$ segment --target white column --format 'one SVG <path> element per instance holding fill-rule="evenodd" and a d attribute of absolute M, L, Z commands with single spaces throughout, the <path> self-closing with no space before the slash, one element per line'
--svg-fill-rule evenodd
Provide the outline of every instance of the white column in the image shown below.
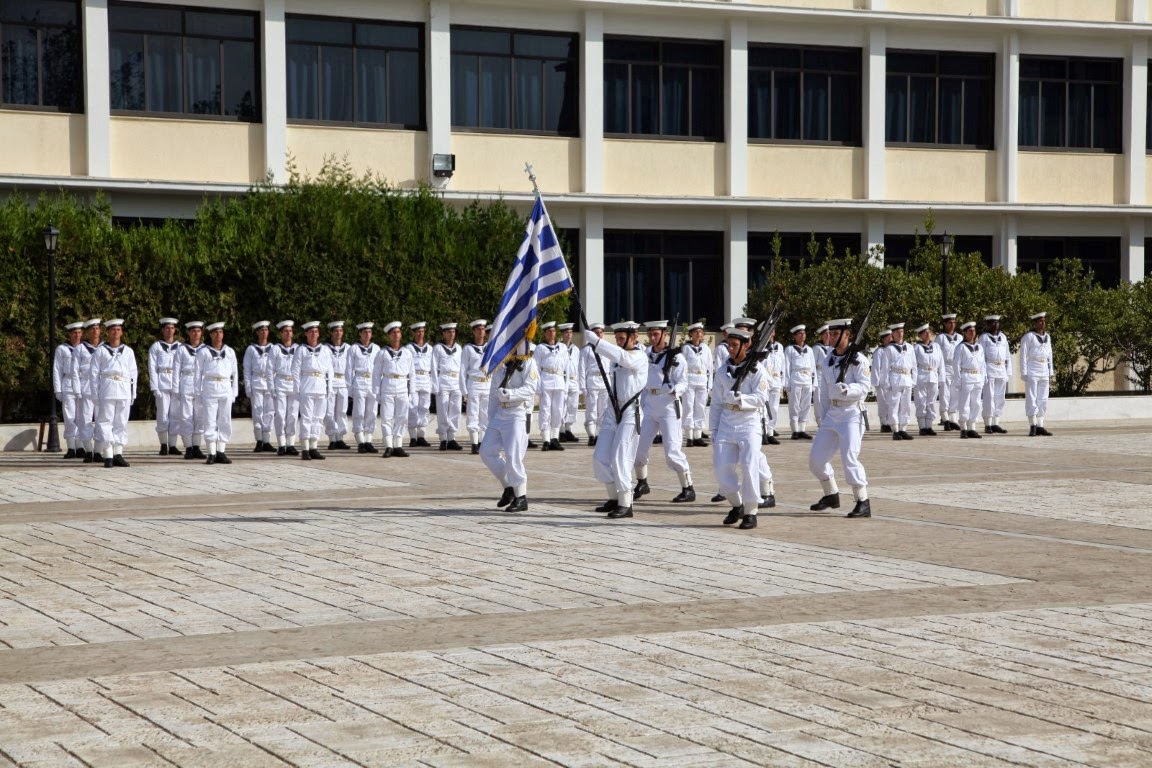
<path fill-rule="evenodd" d="M 999 162 L 999 201 L 1016 203 L 1018 196 L 1019 110 L 1019 36 L 1013 32 L 1004 35 L 999 63 L 997 90 L 1001 95 L 999 108 L 995 119 Z"/>
<path fill-rule="evenodd" d="M 748 39 L 747 22 L 742 20 L 729 21 L 729 34 L 726 43 L 728 86 L 726 90 L 726 138 L 728 153 L 728 195 L 735 197 L 748 195 L 748 105 L 747 101 L 748 77 Z"/>
<path fill-rule="evenodd" d="M 720 321 L 721 323 L 743 315 L 748 296 L 748 217 L 746 211 L 741 210 L 728 213 L 728 228 L 724 267 L 725 282 L 724 305 L 725 316 Z"/>
<path fill-rule="evenodd" d="M 1128 220 L 1127 242 L 1121 256 L 1121 279 L 1134 283 L 1142 281 L 1145 276 L 1145 263 L 1146 255 L 1145 248 L 1146 228 L 1145 220 L 1141 217 L 1133 217 Z"/>
<path fill-rule="evenodd" d="M 263 122 L 265 167 L 274 183 L 281 184 L 287 182 L 287 124 L 285 0 L 264 0 L 262 24 L 263 56 L 263 77 L 262 82 L 264 106 Z"/>
<path fill-rule="evenodd" d="M 883 250 L 886 221 L 883 213 L 875 212 L 867 215 L 865 224 L 866 228 L 865 237 L 865 253 L 870 263 L 879 266 L 884 266 Z M 872 250 L 878 248 L 878 251 Z"/>
<path fill-rule="evenodd" d="M 107 0 L 85 0 L 83 8 L 86 146 L 87 154 L 87 176 L 106 178 L 111 175 L 110 140 L 109 33 Z"/>
<path fill-rule="evenodd" d="M 584 210 L 584 225 L 582 229 L 583 245 L 581 252 L 582 258 L 579 270 L 579 284 L 578 288 L 587 318 L 591 322 L 601 321 L 610 324 L 619 318 L 604 318 L 605 305 L 604 250 L 604 220 L 603 209 L 598 207 L 590 207 Z"/>
<path fill-rule="evenodd" d="M 1125 92 L 1124 109 L 1125 113 L 1124 144 L 1126 155 L 1128 189 L 1127 202 L 1132 205 L 1144 205 L 1146 200 L 1146 173 L 1147 151 L 1146 145 L 1148 62 L 1148 40 L 1143 37 L 1133 37 L 1131 44 L 1128 81 L 1130 85 Z"/>
<path fill-rule="evenodd" d="M 1015 17 L 1019 16 L 1019 8 L 1020 0 L 1000 0 L 1000 11 L 1002 16 L 1011 17 Z"/>
<path fill-rule="evenodd" d="M 864 73 L 865 92 L 863 102 L 863 143 L 866 156 L 865 198 L 871 200 L 886 199 L 885 156 L 886 45 L 886 28 L 876 24 L 868 29 L 865 54 Z"/>
<path fill-rule="evenodd" d="M 451 154 L 451 94 L 450 3 L 446 0 L 429 0 L 427 68 L 428 76 L 426 87 L 428 147 L 429 154 L 425 161 L 423 171 L 417 174 L 417 178 L 426 178 L 439 188 L 446 188 L 451 178 L 443 177 L 434 178 L 431 174 L 432 154 Z"/>
<path fill-rule="evenodd" d="M 1015 274 L 1017 270 L 1017 221 L 1015 215 L 1005 215 L 1002 220 L 999 236 L 999 247 L 994 259 L 993 266 L 1002 268 L 1010 274 Z"/>
<path fill-rule="evenodd" d="M 583 154 L 583 191 L 587 193 L 603 193 L 604 176 L 603 169 L 604 146 L 603 65 L 603 15 L 601 11 L 586 11 L 584 15 L 584 31 L 581 82 L 582 86 L 581 127 Z M 598 293 L 603 290 L 601 281 Z"/>
<path fill-rule="evenodd" d="M 1137 23 L 1148 23 L 1148 0 L 1129 0 L 1129 9 L 1128 20 Z"/>

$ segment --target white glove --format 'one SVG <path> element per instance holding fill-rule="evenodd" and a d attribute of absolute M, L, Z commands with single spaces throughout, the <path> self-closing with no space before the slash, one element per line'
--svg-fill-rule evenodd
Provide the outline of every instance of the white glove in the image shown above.
<path fill-rule="evenodd" d="M 849 384 L 842 382 L 837 384 L 838 391 L 842 395 L 847 395 L 849 391 Z"/>
<path fill-rule="evenodd" d="M 585 329 L 583 333 L 586 343 L 592 345 L 594 349 L 601 339 L 593 330 Z"/>
<path fill-rule="evenodd" d="M 733 404 L 739 406 L 743 405 L 742 404 L 741 394 L 729 391 L 725 393 L 724 401 L 728 404 Z"/>

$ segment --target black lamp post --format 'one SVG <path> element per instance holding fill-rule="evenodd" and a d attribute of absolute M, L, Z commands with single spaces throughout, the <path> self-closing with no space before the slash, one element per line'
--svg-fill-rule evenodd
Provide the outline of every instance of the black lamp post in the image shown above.
<path fill-rule="evenodd" d="M 50 224 L 43 229 L 44 243 L 48 258 L 48 317 L 49 381 L 51 386 L 54 365 L 56 322 L 56 255 L 59 233 L 58 229 Z M 49 403 L 48 430 L 46 451 L 56 453 L 61 452 L 58 430 L 57 411 L 54 391 L 50 389 L 48 399 Z"/>
<path fill-rule="evenodd" d="M 949 278 L 948 267 L 950 255 L 951 255 L 954 241 L 953 236 L 946 231 L 942 238 L 941 246 L 942 266 L 942 315 L 948 314 L 948 282 Z"/>

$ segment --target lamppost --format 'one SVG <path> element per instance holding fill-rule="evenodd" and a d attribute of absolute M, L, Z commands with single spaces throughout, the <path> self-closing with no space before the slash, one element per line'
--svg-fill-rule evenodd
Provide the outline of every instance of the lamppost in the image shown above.
<path fill-rule="evenodd" d="M 58 229 L 50 224 L 43 229 L 44 243 L 48 258 L 48 352 L 50 389 L 48 394 L 49 408 L 47 444 L 45 451 L 56 453 L 61 452 L 58 430 L 57 412 L 55 395 L 51 388 L 55 349 L 56 319 L 56 255 L 59 233 Z"/>
<path fill-rule="evenodd" d="M 941 267 L 942 281 L 942 315 L 948 314 L 948 282 L 949 278 L 948 268 L 949 260 L 952 250 L 954 241 L 953 236 L 946 231 L 942 237 L 941 248 L 942 263 Z"/>

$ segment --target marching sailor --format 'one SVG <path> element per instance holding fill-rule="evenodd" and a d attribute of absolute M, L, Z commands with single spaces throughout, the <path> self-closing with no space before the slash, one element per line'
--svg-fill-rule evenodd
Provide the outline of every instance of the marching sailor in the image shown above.
<path fill-rule="evenodd" d="M 645 323 L 649 341 L 647 352 L 647 377 L 640 399 L 642 419 L 635 463 L 636 484 L 632 497 L 637 500 L 650 492 L 648 477 L 648 459 L 655 435 L 659 431 L 664 437 L 662 444 L 667 466 L 676 473 L 682 490 L 671 500 L 678 503 L 695 501 L 696 497 L 689 465 L 683 449 L 681 403 L 680 399 L 687 385 L 684 361 L 678 350 L 669 346 L 668 323 L 665 319 Z"/>
<path fill-rule="evenodd" d="M 160 319 L 161 338 L 150 346 L 148 356 L 148 368 L 150 389 L 153 395 L 156 409 L 156 430 L 160 444 L 159 455 L 164 456 L 177 453 L 175 428 L 179 410 L 173 401 L 178 391 L 178 357 L 181 345 L 175 341 L 176 329 L 179 321 L 175 318 L 166 317 Z"/>
<path fill-rule="evenodd" d="M 489 423 L 489 410 L 491 383 L 491 377 L 480 367 L 484 356 L 488 321 L 484 319 L 476 319 L 469 324 L 474 338 L 472 342 L 464 346 L 461 359 L 461 374 L 462 384 L 467 400 L 467 423 L 472 455 L 479 454 L 481 445 Z"/>
<path fill-rule="evenodd" d="M 494 370 L 490 377 L 488 402 L 489 414 L 487 431 L 480 445 L 479 454 L 482 461 L 504 488 L 496 505 L 511 512 L 527 511 L 527 474 L 524 464 L 528 441 L 528 434 L 524 427 L 526 413 L 532 409 L 541 380 L 533 354 L 510 356 Z"/>
<path fill-rule="evenodd" d="M 728 361 L 716 372 L 711 395 L 715 414 L 712 428 L 715 471 L 721 494 L 733 505 L 723 522 L 728 526 L 740 521 L 739 529 L 756 528 L 763 454 L 756 438 L 761 434 L 760 414 L 769 395 L 768 373 L 763 361 L 751 360 L 752 331 L 735 327 L 728 331 L 726 341 L 729 351 Z"/>
<path fill-rule="evenodd" d="M 253 433 L 255 440 L 254 452 L 275 452 L 276 448 L 271 443 L 275 415 L 273 358 L 271 354 L 273 348 L 269 343 L 270 321 L 261 320 L 251 326 L 256 340 L 248 346 L 243 356 L 243 378 L 245 390 L 250 402 Z"/>
<path fill-rule="evenodd" d="M 239 392 L 239 372 L 235 351 L 224 343 L 224 322 L 217 322 L 207 326 L 209 343 L 202 346 L 197 354 L 196 387 L 204 412 L 207 464 L 232 464 L 226 453 L 226 445 L 231 440 L 232 426 L 232 406 Z"/>
<path fill-rule="evenodd" d="M 450 322 L 439 325 L 442 335 L 442 341 L 433 347 L 433 369 L 435 373 L 433 384 L 433 391 L 437 399 L 437 432 L 439 439 L 439 451 L 459 451 L 463 448 L 455 439 L 456 432 L 459 428 L 459 422 L 462 406 L 461 367 L 462 355 L 460 346 L 456 343 L 457 323 Z"/>
<path fill-rule="evenodd" d="M 134 351 L 122 342 L 124 319 L 110 320 L 105 324 L 107 339 L 92 355 L 90 374 L 91 387 L 96 397 L 95 436 L 103 456 L 103 464 L 105 468 L 130 466 L 122 455 L 127 441 L 127 430 L 129 411 L 137 392 L 138 369 Z"/>
<path fill-rule="evenodd" d="M 345 374 L 353 404 L 352 417 L 352 429 L 358 444 L 358 453 L 378 453 L 372 442 L 376 426 L 376 413 L 377 409 L 376 388 L 373 377 L 377 358 L 380 353 L 380 347 L 372 341 L 374 323 L 370 321 L 361 323 L 356 326 L 358 341 L 348 353 Z"/>
<path fill-rule="evenodd" d="M 350 446 L 344 440 L 348 427 L 347 418 L 349 399 L 348 379 L 346 377 L 350 346 L 344 342 L 345 320 L 338 320 L 327 323 L 330 339 L 325 344 L 332 359 L 333 371 L 331 390 L 324 419 L 324 428 L 329 438 L 328 450 L 349 450 Z"/>

